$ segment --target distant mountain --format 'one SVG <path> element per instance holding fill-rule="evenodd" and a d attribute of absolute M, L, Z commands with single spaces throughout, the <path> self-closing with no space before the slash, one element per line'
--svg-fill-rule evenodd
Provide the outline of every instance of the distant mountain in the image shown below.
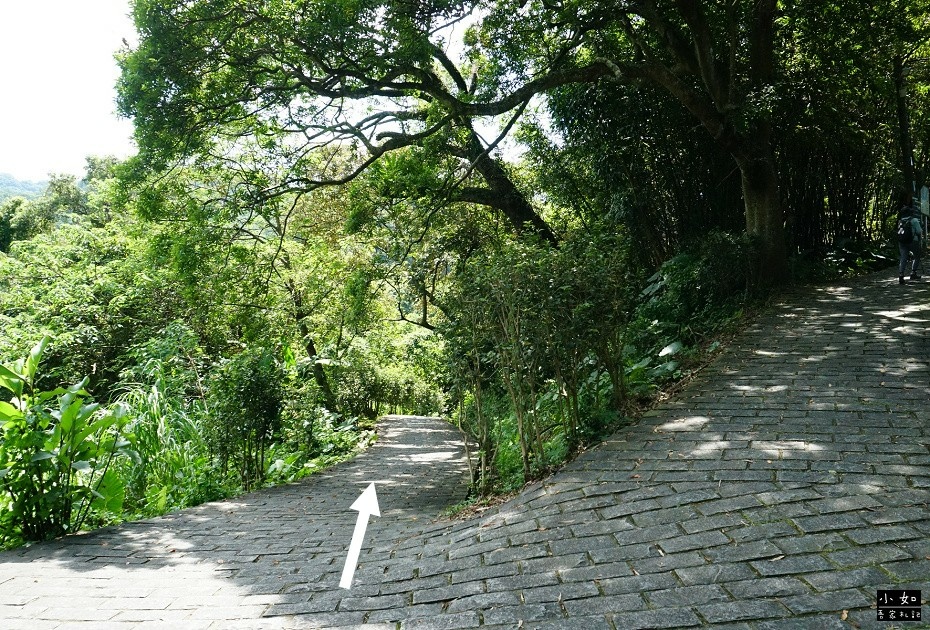
<path fill-rule="evenodd" d="M 22 196 L 28 198 L 36 197 L 42 194 L 46 189 L 48 182 L 36 182 L 19 180 L 8 174 L 0 173 L 0 202 L 8 198 L 16 196 Z"/>

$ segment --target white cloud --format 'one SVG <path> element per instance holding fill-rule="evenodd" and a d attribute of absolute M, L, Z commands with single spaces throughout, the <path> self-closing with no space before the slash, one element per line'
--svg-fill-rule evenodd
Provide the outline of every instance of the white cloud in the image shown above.
<path fill-rule="evenodd" d="M 115 87 L 119 72 L 114 57 L 123 39 L 134 40 L 134 31 L 129 15 L 129 0 L 28 0 L 3 0 L 0 4 L 0 164 L 0 170 L 22 179 L 44 179 L 48 172 L 82 174 L 86 155 L 116 155 L 124 157 L 132 153 L 131 122 L 116 118 Z"/>

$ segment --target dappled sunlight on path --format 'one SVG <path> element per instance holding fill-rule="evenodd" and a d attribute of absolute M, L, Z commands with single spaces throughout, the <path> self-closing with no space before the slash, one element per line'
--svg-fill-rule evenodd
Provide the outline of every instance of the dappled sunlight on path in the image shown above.
<path fill-rule="evenodd" d="M 389 417 L 379 426 L 379 441 L 354 461 L 296 483 L 152 519 L 0 554 L 0 628 L 128 627 L 145 622 L 154 628 L 304 627 L 297 621 L 280 619 L 257 620 L 272 608 L 304 602 L 315 593 L 315 612 L 332 611 L 347 592 L 337 586 L 357 513 L 348 508 L 370 481 L 376 481 L 383 516 L 369 525 L 369 541 L 409 536 L 423 530 L 441 509 L 464 498 L 467 487 L 467 467 L 460 435 L 454 428 L 431 419 Z M 370 551 L 362 556 L 359 571 L 378 556 Z M 345 618 L 362 620 L 357 612 Z"/>
<path fill-rule="evenodd" d="M 467 469 L 461 437 L 439 420 L 399 417 L 388 419 L 378 443 L 354 461 L 302 482 L 179 513 L 0 555 L 0 628 L 293 628 L 350 627 L 430 629 L 470 627 L 612 629 L 718 626 L 730 629 L 888 628 L 874 617 L 876 589 L 930 589 L 930 282 L 901 285 L 885 273 L 835 286 L 800 291 L 761 317 L 682 391 L 545 480 L 477 519 L 452 522 L 436 518 L 441 509 L 464 498 Z M 352 589 L 336 588 L 356 514 L 347 508 L 371 480 L 377 483 L 382 516 L 372 519 Z"/>

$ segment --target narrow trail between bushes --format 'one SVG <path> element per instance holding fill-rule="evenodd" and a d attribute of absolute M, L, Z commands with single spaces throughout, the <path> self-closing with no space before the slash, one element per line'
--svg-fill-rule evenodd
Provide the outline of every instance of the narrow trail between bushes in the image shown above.
<path fill-rule="evenodd" d="M 354 627 L 395 629 L 512 628 L 628 629 L 709 626 L 732 628 L 892 628 L 876 618 L 876 590 L 911 588 L 930 594 L 930 280 L 898 286 L 892 272 L 799 292 L 761 317 L 676 396 L 547 479 L 478 518 L 451 522 L 437 515 L 466 496 L 468 469 L 460 434 L 437 419 L 395 416 L 383 420 L 379 442 L 356 459 L 304 481 L 172 514 L 0 554 L 0 627 L 4 629 L 125 628 L 233 629 Z M 352 589 L 338 587 L 357 513 L 348 508 L 371 481 L 376 483 L 382 516 L 371 518 Z"/>

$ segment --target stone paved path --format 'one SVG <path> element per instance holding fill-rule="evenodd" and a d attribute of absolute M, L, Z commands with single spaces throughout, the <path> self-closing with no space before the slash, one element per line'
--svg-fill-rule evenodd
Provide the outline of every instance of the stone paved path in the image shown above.
<path fill-rule="evenodd" d="M 358 459 L 305 482 L 138 523 L 0 554 L 0 628 L 293 628 L 352 627 L 396 629 L 513 628 L 629 629 L 710 626 L 732 629 L 896 628 L 874 618 L 876 588 L 916 588 L 930 595 L 930 282 L 900 287 L 884 274 L 803 293 L 763 317 L 679 394 L 552 477 L 478 520 L 455 522 L 434 519 L 441 508 L 462 499 L 467 472 L 459 434 L 440 422 L 419 418 L 389 418 L 380 441 Z M 346 509 L 370 481 L 376 481 L 383 516 L 372 519 L 352 590 L 339 589 L 338 583 L 356 514 Z M 930 627 L 926 621 L 897 627 Z"/>

